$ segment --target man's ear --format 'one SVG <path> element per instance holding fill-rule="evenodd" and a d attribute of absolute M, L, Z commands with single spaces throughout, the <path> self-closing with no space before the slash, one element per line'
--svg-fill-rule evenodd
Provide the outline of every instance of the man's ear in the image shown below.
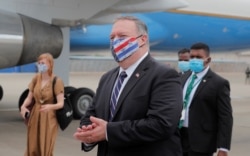
<path fill-rule="evenodd" d="M 207 60 L 207 64 L 211 62 L 212 58 L 210 57 L 208 57 Z"/>
<path fill-rule="evenodd" d="M 141 38 L 142 42 L 140 46 L 138 47 L 141 47 L 146 44 L 147 41 L 148 43 L 148 36 L 146 35 L 142 35 Z"/>

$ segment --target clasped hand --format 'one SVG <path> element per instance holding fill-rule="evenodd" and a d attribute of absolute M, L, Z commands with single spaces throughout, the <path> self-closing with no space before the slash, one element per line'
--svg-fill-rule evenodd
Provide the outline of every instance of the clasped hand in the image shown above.
<path fill-rule="evenodd" d="M 90 144 L 105 140 L 106 138 L 106 129 L 107 123 L 106 121 L 99 118 L 98 118 L 91 116 L 90 119 L 90 121 L 93 123 L 89 125 L 83 125 L 82 127 L 78 128 L 77 129 L 73 136 L 78 140 L 79 140 L 84 143 Z"/>

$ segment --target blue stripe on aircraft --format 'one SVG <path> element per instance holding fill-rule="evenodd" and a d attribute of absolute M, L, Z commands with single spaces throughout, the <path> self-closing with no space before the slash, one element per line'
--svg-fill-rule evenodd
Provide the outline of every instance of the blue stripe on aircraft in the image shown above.
<path fill-rule="evenodd" d="M 197 15 L 183 14 L 163 12 L 154 13 L 134 14 L 144 21 L 148 26 L 151 45 L 151 50 L 173 51 L 177 51 L 184 47 L 190 47 L 193 43 L 198 42 L 204 42 L 208 44 L 211 48 L 211 50 L 218 51 L 223 51 L 243 49 L 250 48 L 250 21 L 246 20 L 215 17 Z M 111 25 L 92 25 L 86 27 L 85 32 L 81 31 L 84 29 L 77 29 L 71 31 L 71 36 L 70 40 L 71 50 L 79 49 L 84 50 L 84 49 L 103 48 L 109 48 L 109 34 L 111 30 Z"/>

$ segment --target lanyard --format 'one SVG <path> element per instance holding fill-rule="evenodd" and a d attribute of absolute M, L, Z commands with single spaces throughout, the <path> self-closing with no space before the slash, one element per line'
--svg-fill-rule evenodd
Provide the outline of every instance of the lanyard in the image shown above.
<path fill-rule="evenodd" d="M 200 82 L 202 80 L 203 77 L 200 78 L 200 79 L 196 80 L 196 82 L 193 84 L 193 86 L 192 86 L 192 91 L 191 92 L 193 92 L 193 90 Z M 186 94 L 188 86 L 190 83 L 192 79 L 189 79 L 189 81 L 186 88 L 184 96 Z M 184 102 L 187 102 L 187 106 L 190 100 L 190 98 L 189 97 L 187 101 Z M 199 78 L 197 77 L 197 78 Z M 190 95 L 190 96 L 192 96 Z M 191 94 L 191 93 L 190 94 Z M 184 100 L 185 100 L 185 99 Z"/>

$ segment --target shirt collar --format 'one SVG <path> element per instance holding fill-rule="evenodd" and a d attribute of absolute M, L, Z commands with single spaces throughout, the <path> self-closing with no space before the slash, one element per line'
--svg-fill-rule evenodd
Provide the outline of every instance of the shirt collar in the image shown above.
<path fill-rule="evenodd" d="M 196 74 L 197 78 L 200 79 L 205 76 L 208 71 L 210 67 L 208 65 L 204 70 L 198 73 L 196 73 L 192 72 L 192 76 L 194 74 Z"/>
<path fill-rule="evenodd" d="M 125 71 L 128 76 L 126 77 L 130 77 L 135 70 L 138 66 L 144 59 L 148 54 L 148 53 L 147 51 L 144 55 L 133 64 L 125 70 L 124 69 L 120 67 L 119 71 L 119 75 L 122 71 Z"/>

